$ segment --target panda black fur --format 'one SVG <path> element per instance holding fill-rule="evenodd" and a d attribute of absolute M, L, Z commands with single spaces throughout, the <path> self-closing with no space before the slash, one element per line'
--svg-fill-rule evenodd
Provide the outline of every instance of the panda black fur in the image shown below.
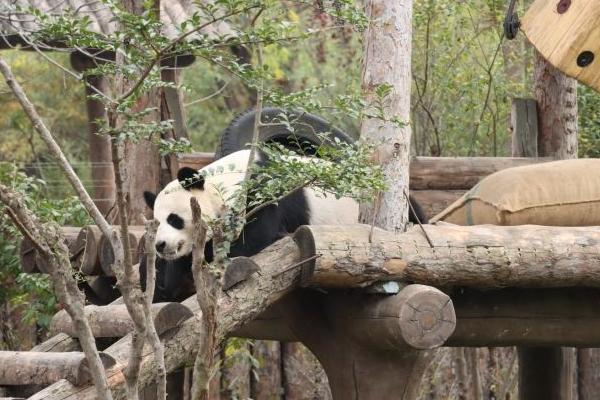
<path fill-rule="evenodd" d="M 178 174 L 178 180 L 172 182 L 157 196 L 148 192 L 144 193 L 146 201 L 160 223 L 157 238 L 156 285 L 154 302 L 169 301 L 181 301 L 195 293 L 191 268 L 191 244 L 185 239 L 190 239 L 191 215 L 189 208 L 189 198 L 195 196 L 203 211 L 203 216 L 216 217 L 221 209 L 215 202 L 215 195 L 211 190 L 210 185 L 226 183 L 227 194 L 231 193 L 245 174 L 245 163 L 248 157 L 249 151 L 243 150 L 231 154 L 202 169 L 206 176 L 206 181 L 198 182 L 198 171 L 188 168 L 181 169 Z M 252 256 L 286 235 L 293 232 L 302 225 L 317 224 L 337 224 L 352 223 L 357 220 L 358 210 L 357 205 L 350 199 L 337 200 L 332 196 L 325 197 L 318 195 L 312 189 L 304 188 L 295 191 L 286 196 L 275 205 L 270 205 L 257 212 L 245 225 L 239 239 L 232 243 L 229 256 Z M 231 172 L 241 174 L 234 178 L 209 173 L 221 167 L 222 174 L 226 174 L 233 163 L 239 168 Z M 140 266 L 141 287 L 145 287 L 145 258 L 141 259 Z M 205 248 L 205 257 L 208 262 L 212 261 L 212 243 L 209 239 Z M 414 200 L 413 205 L 421 222 L 426 222 L 426 218 Z M 415 215 L 410 211 L 409 220 L 416 222 Z M 179 229 L 172 226 L 174 221 L 183 228 Z M 172 242 L 168 245 L 164 243 L 167 238 Z M 182 184 L 188 186 L 184 191 Z"/>

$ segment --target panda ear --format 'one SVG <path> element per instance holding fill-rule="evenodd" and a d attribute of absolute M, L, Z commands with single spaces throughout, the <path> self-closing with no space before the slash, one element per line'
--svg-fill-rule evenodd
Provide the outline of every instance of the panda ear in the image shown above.
<path fill-rule="evenodd" d="M 185 190 L 189 190 L 193 189 L 202 190 L 204 189 L 204 176 L 200 174 L 197 170 L 188 167 L 184 167 L 179 170 L 177 176 L 179 182 Z"/>
<path fill-rule="evenodd" d="M 157 195 L 149 191 L 144 191 L 143 195 L 144 197 L 144 199 L 148 207 L 153 210 L 155 202 Z"/>

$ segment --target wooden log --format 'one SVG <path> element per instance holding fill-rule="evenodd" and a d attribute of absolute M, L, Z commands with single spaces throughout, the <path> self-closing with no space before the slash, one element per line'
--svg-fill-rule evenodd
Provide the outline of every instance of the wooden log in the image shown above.
<path fill-rule="evenodd" d="M 469 190 L 481 179 L 499 170 L 553 160 L 548 158 L 479 157 L 414 157 L 410 163 L 410 190 Z M 191 153 L 179 156 L 178 160 L 180 166 L 187 166 L 191 168 L 199 169 L 214 161 L 214 153 Z"/>
<path fill-rule="evenodd" d="M 465 190 L 410 190 L 411 197 L 416 200 L 428 217 L 430 218 L 438 214 L 452 204 L 466 192 Z"/>
<path fill-rule="evenodd" d="M 437 289 L 425 285 L 413 284 L 405 287 L 396 295 L 391 296 L 363 295 L 334 297 L 329 305 L 329 317 L 335 321 L 340 331 L 345 331 L 357 341 L 368 347 L 390 350 L 403 348 L 430 349 L 441 346 L 455 329 L 456 317 L 452 302 L 449 296 Z"/>
<path fill-rule="evenodd" d="M 134 324 L 127 310 L 125 305 L 92 306 L 85 306 L 85 312 L 90 324 L 94 337 L 122 337 L 134 331 Z M 179 325 L 184 321 L 192 317 L 193 313 L 189 308 L 179 303 L 154 303 L 151 308 L 152 313 L 157 332 L 160 334 Z M 55 333 L 61 332 L 73 337 L 77 336 L 71 319 L 64 309 L 53 316 L 50 326 L 50 330 Z"/>
<path fill-rule="evenodd" d="M 282 266 L 290 266 L 298 263 L 300 255 L 296 245 L 291 238 L 284 238 L 251 258 L 261 267 L 261 275 L 255 274 L 247 281 L 239 284 L 220 297 L 218 302 L 219 306 L 220 335 L 236 329 L 245 322 L 257 315 L 267 307 L 291 291 L 298 284 L 300 273 L 299 268 L 290 268 L 282 274 Z M 163 337 L 165 348 L 165 361 L 167 370 L 171 371 L 187 363 L 192 363 L 195 357 L 197 341 L 202 329 L 197 316 L 186 321 L 180 326 Z M 109 384 L 113 392 L 113 399 L 126 399 L 124 369 L 128 362 L 131 343 L 131 335 L 127 335 L 104 351 L 115 358 L 117 364 L 107 373 Z M 49 399 L 63 399 L 71 396 L 80 400 L 96 399 L 94 387 L 77 388 L 64 379 L 33 395 L 29 400 Z M 140 388 L 155 379 L 152 349 L 146 344 L 143 353 L 140 377 Z M 194 296 L 183 302 L 196 314 L 200 311 Z"/>
<path fill-rule="evenodd" d="M 249 345 L 245 339 L 233 338 L 224 342 L 220 357 L 221 361 L 220 376 L 220 400 L 241 399 L 245 399 L 250 398 L 251 372 L 252 367 L 247 355 L 249 350 Z"/>
<path fill-rule="evenodd" d="M 65 352 L 82 351 L 78 341 L 73 339 L 72 337 L 63 333 L 58 333 L 47 340 L 39 344 L 31 349 L 31 351 L 36 352 Z"/>
<path fill-rule="evenodd" d="M 576 287 L 572 288 L 521 289 L 509 288 L 498 290 L 450 289 L 446 290 L 452 301 L 456 315 L 456 328 L 444 345 L 453 347 L 514 346 L 566 346 L 595 348 L 600 346 L 600 289 Z M 267 337 L 271 340 L 298 341 L 299 339 L 290 328 L 277 304 L 234 332 L 236 336 L 258 339 Z M 326 300 L 330 304 L 346 304 L 367 302 L 372 295 L 350 294 L 345 289 L 328 291 Z M 358 334 L 351 326 L 347 331 L 348 335 L 353 337 Z M 330 312 L 331 317 L 339 318 Z"/>
<path fill-rule="evenodd" d="M 20 245 L 20 261 L 22 272 L 30 273 L 34 273 L 38 272 L 47 273 L 48 267 L 42 258 L 37 257 L 38 253 L 33 244 L 28 238 L 23 238 Z M 61 229 L 67 245 L 71 252 L 72 244 L 76 239 L 81 228 L 77 227 L 62 227 Z"/>
<path fill-rule="evenodd" d="M 95 97 L 96 92 L 91 88 L 93 87 L 103 93 L 108 93 L 109 87 L 107 76 L 83 74 L 86 84 L 84 86 L 86 94 L 85 100 L 87 112 L 89 133 L 88 136 L 89 160 L 91 164 L 91 175 L 94 186 L 94 201 L 103 215 L 107 215 L 111 209 L 115 206 L 115 180 L 112 159 L 110 137 L 99 133 L 103 127 L 101 121 L 106 121 L 106 112 L 104 103 Z M 89 67 L 93 68 L 97 65 L 88 57 L 74 51 L 71 56 L 72 64 L 79 63 L 82 67 L 84 63 Z M 80 60 L 84 58 L 88 60 Z"/>
<path fill-rule="evenodd" d="M 523 289 L 507 289 L 487 291 L 463 290 L 451 294 L 457 317 L 457 324 L 455 332 L 445 344 L 449 346 L 555 346 L 600 347 L 600 289 L 579 288 Z"/>
<path fill-rule="evenodd" d="M 76 386 L 82 385 L 91 381 L 90 374 L 84 354 L 80 352 L 64 352 L 60 353 L 48 352 L 22 352 L 0 351 L 0 384 L 4 385 L 51 384 L 61 379 L 65 379 Z M 105 368 L 109 368 L 115 364 L 115 360 L 110 356 L 106 354 L 100 353 L 101 359 Z"/>
<path fill-rule="evenodd" d="M 405 233 L 397 235 L 375 228 L 370 242 L 371 226 L 357 224 L 350 226 L 302 226 L 294 235 L 302 250 L 302 259 L 310 259 L 303 267 L 315 270 L 308 285 L 320 287 L 362 287 L 378 281 L 393 280 L 406 281 L 439 287 L 464 286 L 479 288 L 600 286 L 600 227 L 550 227 L 533 225 L 505 227 L 487 225 L 477 226 L 458 226 L 449 224 L 425 225 L 424 228 L 433 246 L 431 247 L 420 227 L 414 227 Z"/>
<path fill-rule="evenodd" d="M 102 234 L 99 228 L 94 225 L 88 225 L 81 230 L 73 245 L 75 256 L 72 263 L 74 268 L 85 275 L 98 275 L 102 274 L 102 270 L 99 257 L 99 245 Z"/>
<path fill-rule="evenodd" d="M 112 248 L 110 244 L 110 240 L 103 236 L 102 235 L 99 245 L 99 256 L 101 268 L 105 275 L 110 276 L 115 276 L 112 270 L 112 266 L 114 262 L 114 256 Z M 139 258 L 139 243 L 144 235 L 146 229 L 142 226 L 129 226 L 129 239 L 131 256 L 134 263 L 137 263 Z"/>
<path fill-rule="evenodd" d="M 465 157 L 461 158 L 441 157 L 415 157 L 410 164 L 410 188 L 413 190 L 469 190 L 481 179 L 493 173 L 503 169 L 547 161 L 552 159 L 530 158 L 486 157 Z"/>

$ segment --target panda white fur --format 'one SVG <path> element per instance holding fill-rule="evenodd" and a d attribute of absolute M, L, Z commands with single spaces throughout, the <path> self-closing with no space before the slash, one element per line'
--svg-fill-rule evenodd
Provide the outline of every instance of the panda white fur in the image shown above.
<path fill-rule="evenodd" d="M 155 301 L 179 301 L 193 293 L 193 282 L 191 273 L 192 221 L 190 198 L 195 197 L 201 206 L 203 218 L 215 218 L 221 216 L 225 206 L 240 183 L 244 181 L 250 150 L 240 150 L 216 161 L 198 171 L 190 168 L 182 168 L 178 173 L 178 179 L 171 182 L 157 195 L 149 192 L 144 193 L 145 200 L 159 222 L 155 246 L 157 251 L 157 279 Z M 247 222 L 239 239 L 231 245 L 230 257 L 254 255 L 269 245 L 286 235 L 293 232 L 301 225 L 314 224 L 350 224 L 358 221 L 358 203 L 350 198 L 337 199 L 332 195 L 327 195 L 310 188 L 303 188 L 287 195 L 275 205 L 271 205 L 262 209 Z M 212 261 L 212 245 L 209 232 L 205 255 L 207 260 Z M 140 262 L 140 276 L 144 286 L 145 278 L 145 261 Z"/>

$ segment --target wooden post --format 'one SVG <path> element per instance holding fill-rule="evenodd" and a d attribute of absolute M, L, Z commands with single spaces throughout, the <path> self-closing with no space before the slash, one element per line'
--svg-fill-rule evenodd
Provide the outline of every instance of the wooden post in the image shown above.
<path fill-rule="evenodd" d="M 185 110 L 181 94 L 177 87 L 163 87 L 161 95 L 161 120 L 165 121 L 169 120 L 173 120 L 173 129 L 162 136 L 172 139 L 188 138 L 187 131 Z M 165 185 L 172 180 L 176 178 L 179 167 L 177 155 L 173 154 L 163 158 L 164 164 L 163 170 L 166 169 L 167 174 L 161 177 L 161 183 Z M 179 85 L 179 70 L 172 68 L 162 70 L 161 73 L 163 81 L 171 83 L 175 85 Z"/>
<path fill-rule="evenodd" d="M 537 157 L 538 151 L 538 117 L 536 100 L 530 99 L 514 98 L 512 101 L 510 127 L 512 134 L 512 157 Z M 535 156 L 528 156 L 533 154 L 537 155 Z"/>
<path fill-rule="evenodd" d="M 115 199 L 115 190 L 114 175 L 111 152 L 110 138 L 104 135 L 98 134 L 102 125 L 97 120 L 106 120 L 106 112 L 104 106 L 101 102 L 89 97 L 96 93 L 87 85 L 85 88 L 89 130 L 89 157 L 91 165 L 91 171 L 94 188 L 94 202 L 105 216 L 114 205 Z M 104 93 L 108 92 L 106 78 L 99 76 L 89 76 L 85 78 L 88 84 L 92 86 Z"/>
<path fill-rule="evenodd" d="M 412 345 L 422 349 L 430 349 L 441 345 L 453 331 L 455 318 L 450 298 L 436 289 L 422 285 L 409 285 L 398 294 L 393 296 L 354 294 L 331 292 L 327 294 L 309 290 L 298 292 L 284 299 L 281 304 L 282 315 L 295 335 L 314 352 L 321 362 L 328 376 L 333 399 L 412 399 L 417 395 L 422 373 L 429 360 L 430 352 L 409 351 Z"/>
<path fill-rule="evenodd" d="M 513 130 L 513 152 L 526 157 L 552 157 L 558 159 L 577 158 L 577 86 L 575 80 L 567 77 L 553 67 L 536 51 L 535 57 L 534 80 L 535 93 L 538 107 L 538 119 L 539 135 L 537 139 L 537 150 L 533 145 L 514 148 L 515 144 L 531 143 L 531 137 L 514 137 L 518 135 L 528 134 L 528 130 Z M 555 347 L 518 347 L 519 365 L 519 395 L 521 400 L 568 400 L 572 398 L 573 375 L 573 353 L 571 349 Z"/>

